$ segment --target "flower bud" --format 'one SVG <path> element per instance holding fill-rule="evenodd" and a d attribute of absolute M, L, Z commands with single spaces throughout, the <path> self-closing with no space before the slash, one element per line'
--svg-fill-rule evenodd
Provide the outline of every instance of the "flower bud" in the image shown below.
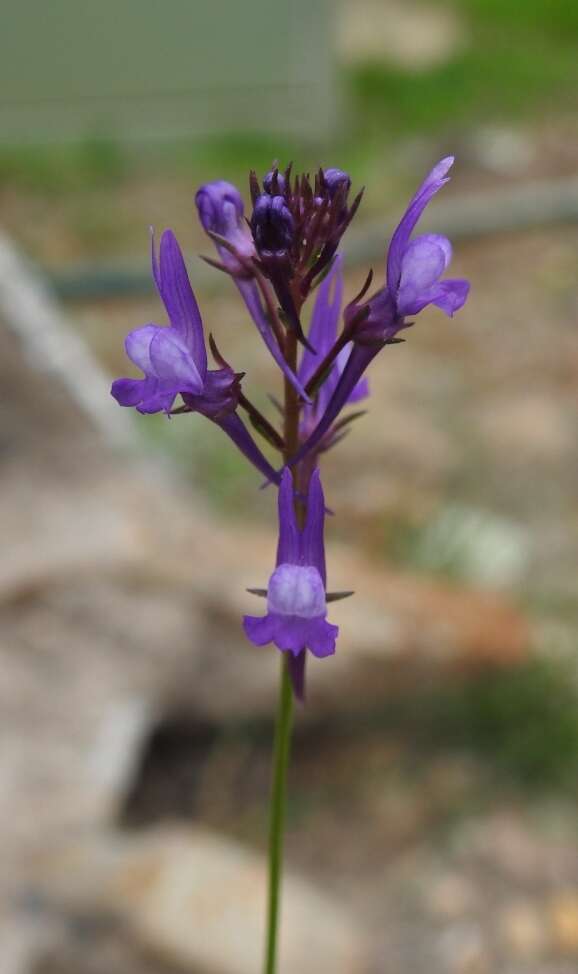
<path fill-rule="evenodd" d="M 249 259 L 256 254 L 252 238 L 244 219 L 244 209 L 242 197 L 233 184 L 220 180 L 202 185 L 196 195 L 195 200 L 201 224 L 206 231 L 218 234 L 229 242 L 240 258 L 236 260 L 234 254 L 223 246 L 219 248 L 220 255 L 225 265 L 234 272 L 239 270 L 239 260 Z"/>
<path fill-rule="evenodd" d="M 263 180 L 263 188 L 266 193 L 272 196 L 284 195 L 287 183 L 287 181 L 284 174 L 280 173 L 278 169 L 274 168 L 266 174 Z"/>
<path fill-rule="evenodd" d="M 294 230 L 294 219 L 282 196 L 270 196 L 265 193 L 258 198 L 255 204 L 251 221 L 251 228 L 256 247 L 261 256 L 266 255 L 283 256 L 289 251 L 293 244 Z"/>
<path fill-rule="evenodd" d="M 323 170 L 323 180 L 332 199 L 340 189 L 342 191 L 345 200 L 351 186 L 351 179 L 347 173 L 337 168 L 328 168 Z"/>

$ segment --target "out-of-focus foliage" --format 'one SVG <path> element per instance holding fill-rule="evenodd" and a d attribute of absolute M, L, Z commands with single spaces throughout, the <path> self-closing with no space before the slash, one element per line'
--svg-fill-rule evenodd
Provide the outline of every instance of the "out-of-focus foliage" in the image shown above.
<path fill-rule="evenodd" d="M 427 131 L 441 127 L 445 130 L 489 118 L 501 118 L 541 110 L 546 114 L 555 98 L 557 111 L 573 107 L 578 76 L 578 59 L 575 52 L 578 39 L 578 6 L 570 0 L 531 0 L 523 4 L 515 0 L 455 0 L 454 7 L 465 20 L 468 36 L 465 47 L 445 63 L 417 72 L 409 72 L 382 62 L 371 62 L 352 69 L 349 79 L 354 93 L 354 102 L 360 128 L 374 132 L 386 125 L 388 132 Z"/>

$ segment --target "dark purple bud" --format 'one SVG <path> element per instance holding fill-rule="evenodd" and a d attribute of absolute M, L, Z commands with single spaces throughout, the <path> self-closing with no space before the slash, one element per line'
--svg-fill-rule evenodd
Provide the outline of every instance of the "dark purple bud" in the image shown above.
<path fill-rule="evenodd" d="M 278 168 L 274 168 L 267 173 L 263 180 L 263 188 L 266 193 L 272 196 L 284 195 L 287 182 L 285 176 L 279 172 Z"/>
<path fill-rule="evenodd" d="M 284 255 L 289 251 L 293 243 L 294 229 L 294 219 L 282 196 L 271 196 L 263 194 L 256 200 L 251 220 L 251 228 L 257 249 L 262 255 Z"/>
<path fill-rule="evenodd" d="M 337 168 L 328 168 L 323 170 L 323 175 L 324 181 L 330 196 L 333 198 L 340 189 L 345 200 L 351 186 L 351 180 L 348 174 Z"/>

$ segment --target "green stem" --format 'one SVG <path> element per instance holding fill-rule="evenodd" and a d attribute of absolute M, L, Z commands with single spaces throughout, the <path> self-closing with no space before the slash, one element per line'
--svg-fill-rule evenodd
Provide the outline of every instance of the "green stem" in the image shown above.
<path fill-rule="evenodd" d="M 288 765 L 290 749 L 292 721 L 293 697 L 291 682 L 285 654 L 281 655 L 282 668 L 275 735 L 273 766 L 273 774 L 270 809 L 269 858 L 266 947 L 264 974 L 275 974 L 276 969 L 279 920 L 280 892 L 283 858 L 283 848 Z"/>
<path fill-rule="evenodd" d="M 283 862 L 283 851 L 287 779 L 292 727 L 293 691 L 286 654 L 281 653 L 281 674 L 274 746 L 272 787 L 270 809 L 267 918 L 264 974 L 275 974 L 277 965 L 280 896 Z M 284 426 L 283 433 L 285 462 L 295 454 L 299 444 L 299 398 L 291 382 L 285 377 L 284 386 Z M 297 365 L 297 338 L 290 330 L 285 337 L 284 346 L 285 358 L 290 368 L 295 372 Z M 302 528 L 305 512 L 303 503 L 296 503 L 296 514 Z"/>

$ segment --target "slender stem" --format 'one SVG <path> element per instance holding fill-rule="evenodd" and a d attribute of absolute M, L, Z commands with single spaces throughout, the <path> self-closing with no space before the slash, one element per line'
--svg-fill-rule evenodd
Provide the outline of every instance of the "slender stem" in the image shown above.
<path fill-rule="evenodd" d="M 275 974 L 277 963 L 277 947 L 279 923 L 280 891 L 283 861 L 283 847 L 286 800 L 287 776 L 290 748 L 292 722 L 293 694 L 286 657 L 281 655 L 281 676 L 275 737 L 273 767 L 273 775 L 270 810 L 269 857 L 269 873 L 267 915 L 266 950 L 264 974 Z"/>
<path fill-rule="evenodd" d="M 287 776 L 290 748 L 292 723 L 293 693 L 287 659 L 284 653 L 281 658 L 281 675 L 274 745 L 273 773 L 270 808 L 269 838 L 268 887 L 265 963 L 264 974 L 275 974 L 277 966 L 277 952 L 283 855 Z M 299 442 L 299 397 L 291 382 L 285 377 L 284 386 L 284 454 L 285 461 L 295 453 Z M 293 331 L 288 331 L 285 338 L 285 358 L 290 368 L 295 372 L 297 357 L 297 338 Z M 304 517 L 304 505 L 297 502 L 296 509 L 299 520 Z"/>

